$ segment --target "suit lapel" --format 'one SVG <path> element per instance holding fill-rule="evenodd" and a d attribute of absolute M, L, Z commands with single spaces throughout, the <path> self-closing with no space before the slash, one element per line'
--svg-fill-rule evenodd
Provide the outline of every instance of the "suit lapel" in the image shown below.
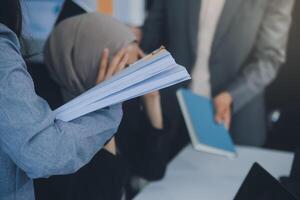
<path fill-rule="evenodd" d="M 198 29 L 199 21 L 199 17 L 201 0 L 187 0 L 187 7 L 186 11 L 187 23 L 186 23 L 188 27 L 187 26 L 189 45 L 190 43 L 190 50 L 193 56 L 196 57 L 197 45 Z"/>
<path fill-rule="evenodd" d="M 212 49 L 212 54 L 213 56 L 215 52 L 220 43 L 222 42 L 223 38 L 226 34 L 230 27 L 232 21 L 236 15 L 238 10 L 242 4 L 242 2 L 245 0 L 226 0 L 222 13 L 219 20 L 217 28 L 215 34 Z"/>

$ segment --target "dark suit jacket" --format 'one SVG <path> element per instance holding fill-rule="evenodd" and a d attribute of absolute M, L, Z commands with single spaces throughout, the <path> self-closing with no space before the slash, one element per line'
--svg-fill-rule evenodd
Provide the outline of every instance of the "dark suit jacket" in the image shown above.
<path fill-rule="evenodd" d="M 233 98 L 233 121 L 231 127 L 231 132 L 235 141 L 240 144 L 257 145 L 262 145 L 265 140 L 264 88 L 275 78 L 279 68 L 285 60 L 285 52 L 291 19 L 291 13 L 294 0 L 226 0 L 226 2 L 215 34 L 210 61 L 210 67 L 212 94 L 215 95 L 223 91 L 229 91 Z M 146 52 L 157 48 L 163 43 L 173 55 L 178 63 L 182 64 L 191 72 L 195 62 L 197 53 L 197 43 L 199 12 L 201 4 L 201 0 L 154 0 L 143 28 L 144 34 L 142 42 L 142 46 Z M 174 99 L 174 96 L 165 98 Z"/>

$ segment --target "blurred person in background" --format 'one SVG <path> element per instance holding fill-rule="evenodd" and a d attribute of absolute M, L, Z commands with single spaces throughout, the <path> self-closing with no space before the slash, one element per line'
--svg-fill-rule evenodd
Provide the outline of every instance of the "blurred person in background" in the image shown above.
<path fill-rule="evenodd" d="M 68 200 L 85 199 L 105 199 L 110 200 L 122 198 L 124 189 L 129 193 L 138 188 L 131 188 L 131 179 L 135 184 L 138 176 L 148 180 L 158 180 L 163 177 L 166 167 L 167 144 L 166 123 L 161 111 L 160 98 L 159 92 L 154 92 L 137 99 L 133 99 L 124 104 L 124 117 L 118 132 L 116 139 L 112 140 L 105 148 L 95 156 L 90 164 L 80 170 L 76 174 L 42 181 L 40 186 L 48 198 Z M 94 13 L 80 15 L 63 20 L 52 32 L 45 46 L 45 62 L 52 78 L 60 86 L 65 102 L 69 101 L 95 85 L 96 82 L 102 82 L 123 69 L 124 65 L 120 66 L 113 65 L 119 61 L 113 60 L 109 66 L 107 61 L 112 55 L 119 60 L 127 57 L 125 65 L 131 64 L 138 60 L 142 54 L 129 28 L 111 17 Z M 133 195 L 128 193 L 129 198 Z M 68 188 L 67 191 L 61 188 Z"/>
<path fill-rule="evenodd" d="M 215 106 L 215 118 L 218 123 L 224 123 L 231 133 L 234 141 L 238 144 L 260 146 L 264 145 L 266 138 L 266 124 L 264 94 L 265 89 L 275 77 L 281 65 L 286 61 L 286 49 L 294 0 L 253 0 L 249 1 L 243 0 L 189 0 L 185 1 L 175 0 L 154 0 L 150 9 L 143 28 L 143 34 L 141 46 L 147 53 L 164 44 L 179 63 L 187 67 L 188 71 L 192 73 L 192 81 L 189 86 L 195 93 L 212 98 Z M 175 124 L 174 129 L 178 130 L 173 142 L 173 155 L 186 143 L 187 139 L 180 117 L 179 109 L 176 101 L 175 92 L 176 88 L 162 92 L 162 101 L 164 113 L 170 114 L 171 124 Z"/>

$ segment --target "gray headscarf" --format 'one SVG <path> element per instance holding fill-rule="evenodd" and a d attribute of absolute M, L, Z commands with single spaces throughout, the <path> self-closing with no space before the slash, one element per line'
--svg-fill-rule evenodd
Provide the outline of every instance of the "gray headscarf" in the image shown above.
<path fill-rule="evenodd" d="M 45 62 L 52 78 L 58 83 L 61 88 L 64 100 L 66 101 L 70 100 L 95 85 L 95 82 L 98 74 L 101 57 L 104 49 L 107 48 L 110 50 L 110 55 L 114 55 L 118 50 L 134 41 L 135 37 L 126 26 L 111 17 L 97 13 L 88 13 L 69 18 L 63 21 L 54 29 L 47 42 L 45 48 Z"/>

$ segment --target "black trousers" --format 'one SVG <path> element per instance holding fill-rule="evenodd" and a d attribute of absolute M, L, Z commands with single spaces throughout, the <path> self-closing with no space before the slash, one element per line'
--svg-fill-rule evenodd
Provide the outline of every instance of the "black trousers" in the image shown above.
<path fill-rule="evenodd" d="M 48 179 L 41 179 L 35 180 L 35 185 L 36 199 L 39 200 L 120 200 L 124 192 L 124 188 L 127 181 L 129 172 L 128 165 L 122 157 L 113 155 L 105 150 L 100 150 L 94 157 L 91 162 L 82 168 L 77 172 L 75 174 L 59 176 L 54 176 Z"/>

